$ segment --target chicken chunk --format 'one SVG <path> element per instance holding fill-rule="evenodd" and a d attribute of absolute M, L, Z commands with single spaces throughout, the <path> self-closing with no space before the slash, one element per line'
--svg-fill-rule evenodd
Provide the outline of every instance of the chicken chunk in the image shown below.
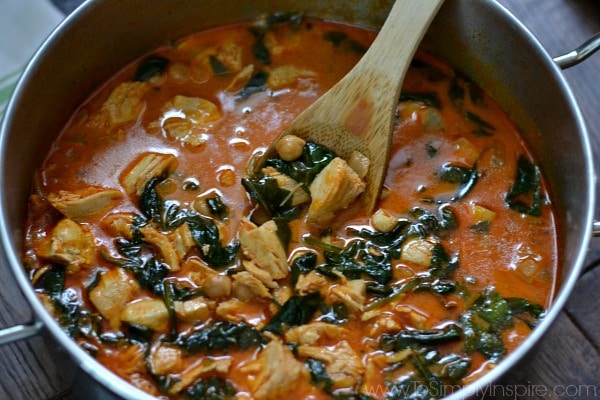
<path fill-rule="evenodd" d="M 89 296 L 90 300 L 103 317 L 108 320 L 112 329 L 118 329 L 121 322 L 120 318 L 122 308 L 133 299 L 135 294 L 140 288 L 137 282 L 128 272 L 121 268 L 114 268 L 101 275 L 99 282 L 90 292 Z"/>
<path fill-rule="evenodd" d="M 233 275 L 233 292 L 238 299 L 245 300 L 249 300 L 257 296 L 268 298 L 273 297 L 266 287 L 260 280 L 250 273 L 246 271 L 242 271 Z"/>
<path fill-rule="evenodd" d="M 126 304 L 121 313 L 121 321 L 143 326 L 151 329 L 157 332 L 165 333 L 168 329 L 169 325 L 169 316 L 167 308 L 162 300 L 158 299 L 144 298 L 146 299 L 137 300 Z"/>
<path fill-rule="evenodd" d="M 302 184 L 295 181 L 295 180 L 272 167 L 267 167 L 262 169 L 262 172 L 271 177 L 275 179 L 279 188 L 286 190 L 290 192 L 292 197 L 291 206 L 296 206 L 310 201 L 311 199 L 309 193 L 307 193 Z"/>
<path fill-rule="evenodd" d="M 313 345 L 322 340 L 338 342 L 345 335 L 349 333 L 348 330 L 340 326 L 328 323 L 318 321 L 308 324 L 299 326 L 292 328 L 285 332 L 285 340 L 290 343 L 295 343 L 303 345 Z"/>
<path fill-rule="evenodd" d="M 159 250 L 162 256 L 163 261 L 167 264 L 170 270 L 174 272 L 180 270 L 180 262 L 178 253 L 175 247 L 167 235 L 161 233 L 151 226 L 148 225 L 140 228 L 140 232 L 144 241 L 145 242 L 153 246 Z"/>
<path fill-rule="evenodd" d="M 100 221 L 100 225 L 103 230 L 109 234 L 115 237 L 122 237 L 128 240 L 131 240 L 133 236 L 133 231 L 132 227 L 134 220 L 134 214 L 132 213 L 120 212 L 110 214 L 105 217 Z"/>
<path fill-rule="evenodd" d="M 260 268 L 252 261 L 244 260 L 243 265 L 246 271 L 247 271 L 263 283 L 266 287 L 275 289 L 279 287 L 278 283 L 273 280 L 273 278 L 269 272 L 265 270 Z"/>
<path fill-rule="evenodd" d="M 340 283 L 333 284 L 328 291 L 327 297 L 330 302 L 334 303 L 338 301 L 342 302 L 351 310 L 357 312 L 362 312 L 366 301 L 366 283 L 363 279 L 347 280 L 343 278 Z"/>
<path fill-rule="evenodd" d="M 91 217 L 103 214 L 116 206 L 117 202 L 121 200 L 123 196 L 119 190 L 109 189 L 94 187 L 88 187 L 73 192 L 63 191 L 56 193 L 50 193 L 47 197 L 48 201 L 59 211 L 68 218 L 78 222 L 83 221 Z"/>
<path fill-rule="evenodd" d="M 343 159 L 336 157 L 315 177 L 309 188 L 312 199 L 308 212 L 307 222 L 321 226 L 329 224 L 334 217 L 336 212 L 346 208 L 365 190 L 366 184 L 357 174 Z"/>
<path fill-rule="evenodd" d="M 191 234 L 191 232 L 187 224 L 183 224 L 168 234 L 168 237 L 172 243 L 177 254 L 180 260 L 182 260 L 191 248 L 195 246 L 195 242 Z"/>
<path fill-rule="evenodd" d="M 256 400 L 278 400 L 290 396 L 298 385 L 299 381 L 307 378 L 308 371 L 303 368 L 303 364 L 295 358 L 291 351 L 280 342 L 274 339 L 266 345 L 260 353 L 255 361 L 242 368 L 242 372 L 250 372 L 259 371 L 255 379 L 251 381 L 251 390 L 253 395 Z"/>
<path fill-rule="evenodd" d="M 59 221 L 52 231 L 47 239 L 43 241 L 37 252 L 38 256 L 66 265 L 69 273 L 77 272 L 81 267 L 90 265 L 93 261 L 96 254 L 95 240 L 89 228 L 70 219 L 66 218 Z"/>
<path fill-rule="evenodd" d="M 299 356 L 313 358 L 326 363 L 326 371 L 333 381 L 333 389 L 344 388 L 353 388 L 359 383 L 365 368 L 358 353 L 344 340 L 331 347 L 325 347 L 305 345 L 299 345 L 297 351 Z"/>
<path fill-rule="evenodd" d="M 306 295 L 311 293 L 318 292 L 325 288 L 329 286 L 329 280 L 324 276 L 320 274 L 315 271 L 311 271 L 307 274 L 303 274 L 299 275 L 298 280 L 296 284 L 295 289 L 299 295 Z"/>
<path fill-rule="evenodd" d="M 151 353 L 148 362 L 151 372 L 155 375 L 165 375 L 179 372 L 183 366 L 183 351 L 179 348 L 160 343 Z"/>
<path fill-rule="evenodd" d="M 205 298 L 200 296 L 184 301 L 175 301 L 174 304 L 175 312 L 178 318 L 183 321 L 191 321 L 189 322 L 203 321 L 211 317 L 216 302 L 205 299 Z"/>
<path fill-rule="evenodd" d="M 269 88 L 274 90 L 290 86 L 297 82 L 299 78 L 315 77 L 318 75 L 313 71 L 299 68 L 292 65 L 284 65 L 270 70 L 267 81 L 267 85 Z"/>
<path fill-rule="evenodd" d="M 275 222 L 271 220 L 258 227 L 245 217 L 240 223 L 239 236 L 241 247 L 243 254 L 255 263 L 258 267 L 267 271 L 271 276 L 275 280 L 283 278 L 287 276 L 289 271 L 286 252 L 277 234 L 277 227 Z"/>
<path fill-rule="evenodd" d="M 154 178 L 164 175 L 173 171 L 176 167 L 177 161 L 175 156 L 171 154 L 165 154 L 161 153 L 149 152 L 141 155 L 123 171 L 120 177 L 120 182 L 127 194 L 140 196 L 143 192 L 148 182 Z"/>
<path fill-rule="evenodd" d="M 111 129 L 137 120 L 143 110 L 144 104 L 142 98 L 151 89 L 151 85 L 146 82 L 124 82 L 114 89 L 99 111 L 90 118 L 88 125 L 103 129 Z"/>

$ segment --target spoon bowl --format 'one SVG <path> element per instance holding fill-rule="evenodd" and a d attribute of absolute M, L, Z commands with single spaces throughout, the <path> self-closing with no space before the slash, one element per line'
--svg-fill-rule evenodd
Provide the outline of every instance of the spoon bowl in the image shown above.
<path fill-rule="evenodd" d="M 367 211 L 372 212 L 380 194 L 387 168 L 397 106 L 401 87 L 407 70 L 417 48 L 434 17 L 444 0 L 396 0 L 380 32 L 365 54 L 352 70 L 326 93 L 300 114 L 273 142 L 269 147 L 254 163 L 251 168 L 255 172 L 259 171 L 266 160 L 276 154 L 276 147 L 281 138 L 288 135 L 293 135 L 329 148 L 345 160 L 349 160 L 356 151 L 368 158 L 368 169 L 364 177 L 366 185 L 362 200 Z"/>

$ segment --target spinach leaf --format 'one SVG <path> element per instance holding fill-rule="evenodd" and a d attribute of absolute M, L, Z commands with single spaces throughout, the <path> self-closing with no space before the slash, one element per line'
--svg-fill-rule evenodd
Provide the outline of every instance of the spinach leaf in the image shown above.
<path fill-rule="evenodd" d="M 206 199 L 207 204 L 211 214 L 219 219 L 225 219 L 228 215 L 229 211 L 222 198 L 218 194 L 214 194 L 214 195 Z"/>
<path fill-rule="evenodd" d="M 350 279 L 358 279 L 365 275 L 369 276 L 378 283 L 385 284 L 391 280 L 392 276 L 392 269 L 391 260 L 388 253 L 382 252 L 378 252 L 376 246 L 369 242 L 364 240 L 355 240 L 346 248 L 339 251 L 324 251 L 325 264 L 317 267 L 317 271 L 328 276 L 335 276 L 332 271 L 335 269 Z"/>
<path fill-rule="evenodd" d="M 202 252 L 203 259 L 211 266 L 215 268 L 222 268 L 228 266 L 236 259 L 239 247 L 239 242 L 233 242 L 226 246 L 222 246 L 220 238 L 219 230 L 213 221 L 198 214 L 189 214 L 186 220 L 192 236 L 195 242 Z"/>
<path fill-rule="evenodd" d="M 435 108 L 437 109 L 441 109 L 441 102 L 438 97 L 436 92 L 425 92 L 421 93 L 415 92 L 409 92 L 403 91 L 400 95 L 400 101 L 416 101 Z"/>
<path fill-rule="evenodd" d="M 495 131 L 495 127 L 474 113 L 472 112 L 467 112 L 465 115 L 466 119 L 474 123 L 478 128 L 472 133 L 477 136 L 492 136 L 494 131 Z"/>
<path fill-rule="evenodd" d="M 228 321 L 220 321 L 209 327 L 194 332 L 190 334 L 181 335 L 176 339 L 174 343 L 182 348 L 188 354 L 192 354 L 200 352 L 210 353 L 216 350 L 224 350 L 237 349 L 246 350 L 257 347 L 266 343 L 266 340 L 260 332 L 253 327 L 244 323 L 240 323 L 236 324 Z"/>
<path fill-rule="evenodd" d="M 253 94 L 267 90 L 266 89 L 266 85 L 268 77 L 268 73 L 263 71 L 259 71 L 253 75 L 244 88 L 236 95 L 235 100 L 243 100 L 248 98 Z"/>
<path fill-rule="evenodd" d="M 333 324 L 342 324 L 348 321 L 350 313 L 348 308 L 343 302 L 337 302 L 332 304 L 328 303 L 322 303 L 319 308 L 321 315 L 317 320 Z"/>
<path fill-rule="evenodd" d="M 455 103 L 459 103 L 463 101 L 464 99 L 465 93 L 465 89 L 461 87 L 458 83 L 458 79 L 454 78 L 452 78 L 450 82 L 450 87 L 448 91 L 448 95 L 452 102 Z"/>
<path fill-rule="evenodd" d="M 450 324 L 443 328 L 428 330 L 404 330 L 394 334 L 383 334 L 380 340 L 379 347 L 385 351 L 399 351 L 418 345 L 435 345 L 452 341 L 457 340 L 461 338 L 462 331 L 460 327 L 454 324 Z"/>
<path fill-rule="evenodd" d="M 446 164 L 438 172 L 439 178 L 443 181 L 459 185 L 458 186 L 456 194 L 448 200 L 437 200 L 437 203 L 455 202 L 464 198 L 472 190 L 478 179 L 478 172 L 476 166 L 468 168 Z"/>
<path fill-rule="evenodd" d="M 291 271 L 290 278 L 290 285 L 294 288 L 296 284 L 300 275 L 306 274 L 315 269 L 317 261 L 317 254 L 313 252 L 306 252 L 294 258 L 292 262 L 290 267 Z"/>
<path fill-rule="evenodd" d="M 519 298 L 504 298 L 513 315 L 518 318 L 524 322 L 532 329 L 536 326 L 539 321 L 544 318 L 545 314 L 544 308 L 538 304 L 529 301 L 525 299 Z"/>
<path fill-rule="evenodd" d="M 131 270 L 143 289 L 144 288 L 157 295 L 162 296 L 164 292 L 163 280 L 168 276 L 169 268 L 163 263 L 162 263 L 153 256 L 145 260 L 140 259 L 133 260 L 130 264 L 123 266 Z"/>
<path fill-rule="evenodd" d="M 505 200 L 509 208 L 517 212 L 526 214 L 537 217 L 541 216 L 541 208 L 543 201 L 541 190 L 541 175 L 538 167 L 522 155 L 518 157 L 517 166 L 517 171 L 515 181 L 506 196 Z"/>
<path fill-rule="evenodd" d="M 334 47 L 343 49 L 343 50 L 351 52 L 355 54 L 361 55 L 365 53 L 367 49 L 365 46 L 353 39 L 349 38 L 347 34 L 343 32 L 337 31 L 329 31 L 323 34 L 323 40 L 330 42 Z"/>
<path fill-rule="evenodd" d="M 214 75 L 223 75 L 229 73 L 229 71 L 225 65 L 215 56 L 210 54 L 209 58 L 209 62 Z"/>
<path fill-rule="evenodd" d="M 408 360 L 414 367 L 415 373 L 400 376 L 394 383 L 388 384 L 389 390 L 385 399 L 428 399 L 441 398 L 447 395 L 449 387 L 460 384 L 461 379 L 469 372 L 471 364 L 469 359 L 453 353 L 449 354 L 442 354 L 437 350 L 428 346 L 422 347 L 413 347 L 413 351 Z"/>
<path fill-rule="evenodd" d="M 296 181 L 303 184 L 308 187 L 318 173 L 322 171 L 336 156 L 334 152 L 325 147 L 312 142 L 307 142 L 304 146 L 301 156 L 297 159 L 291 162 L 287 162 L 277 158 L 269 159 L 265 161 L 265 166 L 272 166 L 280 172 L 290 177 Z"/>
<path fill-rule="evenodd" d="M 204 379 L 202 378 L 198 380 L 191 386 L 184 391 L 184 398 L 187 400 L 233 400 L 236 396 L 237 391 L 231 382 L 219 377 L 209 377 Z"/>
<path fill-rule="evenodd" d="M 485 289 L 472 305 L 460 318 L 460 322 L 465 338 L 465 350 L 470 353 L 474 351 L 479 351 L 492 361 L 498 361 L 503 358 L 506 350 L 500 334 L 514 325 L 514 318 L 522 319 L 529 327 L 534 327 L 538 320 L 544 316 L 544 311 L 542 307 L 536 304 L 520 298 L 503 298 L 492 286 Z"/>
<path fill-rule="evenodd" d="M 317 310 L 322 299 L 319 293 L 313 293 L 305 296 L 294 295 L 287 300 L 273 317 L 269 321 L 263 329 L 266 331 L 280 335 L 289 328 L 305 324 L 310 321 L 310 320 Z"/>
<path fill-rule="evenodd" d="M 249 196 L 272 218 L 278 216 L 286 215 L 292 209 L 290 192 L 279 187 L 275 178 L 265 175 L 260 174 L 250 178 L 242 178 L 242 184 Z"/>
<path fill-rule="evenodd" d="M 327 373 L 325 368 L 325 364 L 321 361 L 312 358 L 308 358 L 306 362 L 307 367 L 310 372 L 311 379 L 311 383 L 316 386 L 328 392 L 329 392 L 334 382 L 331 378 Z"/>
<path fill-rule="evenodd" d="M 56 264 L 44 272 L 36 281 L 34 287 L 49 296 L 53 300 L 59 300 L 64 288 L 66 270 L 65 266 Z"/>
<path fill-rule="evenodd" d="M 135 81 L 140 82 L 145 82 L 152 78 L 152 77 L 159 76 L 163 73 L 170 61 L 166 58 L 158 56 L 151 56 L 142 61 L 142 62 L 137 69 L 135 75 Z"/>

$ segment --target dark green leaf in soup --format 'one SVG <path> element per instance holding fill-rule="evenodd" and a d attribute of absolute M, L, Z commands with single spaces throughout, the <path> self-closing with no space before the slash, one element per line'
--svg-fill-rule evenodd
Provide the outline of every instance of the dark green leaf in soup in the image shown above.
<path fill-rule="evenodd" d="M 286 330 L 292 327 L 306 324 L 312 317 L 317 310 L 322 300 L 319 293 L 314 293 L 304 296 L 295 295 L 291 297 L 283 304 L 279 310 L 271 319 L 264 328 L 264 330 L 280 335 Z"/>
<path fill-rule="evenodd" d="M 268 77 L 267 73 L 263 71 L 259 71 L 253 75 L 246 85 L 236 96 L 236 100 L 243 100 L 248 98 L 253 94 L 267 90 L 266 89 L 266 85 Z"/>
<path fill-rule="evenodd" d="M 228 380 L 218 377 L 210 377 L 206 378 L 202 378 L 198 380 L 185 390 L 184 395 L 184 400 L 233 400 L 236 396 L 237 391 L 233 385 Z"/>
<path fill-rule="evenodd" d="M 307 188 L 317 175 L 320 172 L 336 157 L 335 153 L 323 146 L 308 141 L 303 148 L 302 154 L 298 159 L 291 162 L 287 162 L 277 158 L 268 159 L 265 163 L 265 166 L 272 166 L 283 174 L 289 176 L 297 182 L 304 184 Z"/>
<path fill-rule="evenodd" d="M 543 203 L 543 199 L 541 191 L 541 175 L 538 167 L 524 156 L 522 154 L 517 161 L 517 170 L 515 180 L 512 186 L 508 192 L 505 199 L 508 206 L 514 211 L 537 217 L 541 216 L 541 208 Z"/>
<path fill-rule="evenodd" d="M 175 344 L 181 347 L 186 353 L 191 354 L 202 352 L 212 352 L 218 350 L 238 349 L 247 350 L 266 343 L 266 340 L 258 330 L 251 326 L 244 323 L 234 323 L 226 321 L 222 321 L 216 323 L 212 326 L 195 331 L 190 334 L 185 334 L 181 335 L 175 340 Z"/>
<path fill-rule="evenodd" d="M 147 81 L 153 77 L 162 75 L 169 63 L 169 60 L 166 58 L 158 56 L 151 56 L 142 61 L 136 72 L 135 76 L 135 80 L 139 82 L 143 82 Z"/>

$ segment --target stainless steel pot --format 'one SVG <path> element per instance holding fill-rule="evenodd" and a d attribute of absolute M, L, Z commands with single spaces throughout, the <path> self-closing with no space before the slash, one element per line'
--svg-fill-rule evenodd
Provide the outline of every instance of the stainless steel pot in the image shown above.
<path fill-rule="evenodd" d="M 11 268 L 34 313 L 33 323 L 0 331 L 0 344 L 36 335 L 44 328 L 59 345 L 59 352 L 67 355 L 79 368 L 76 388 L 84 392 L 87 399 L 113 398 L 144 399 L 152 398 L 116 377 L 78 347 L 61 329 L 38 300 L 22 267 L 21 260 L 23 224 L 32 178 L 52 143 L 74 109 L 91 91 L 123 66 L 169 40 L 209 27 L 255 17 L 276 11 L 302 11 L 309 15 L 376 28 L 383 23 L 392 0 L 169 0 L 130 0 L 123 2 L 98 0 L 87 2 L 67 18 L 45 42 L 26 69 L 7 108 L 0 135 L 0 237 L 3 254 L 2 267 Z M 579 275 L 591 235 L 600 233 L 600 225 L 592 221 L 595 202 L 593 161 L 586 128 L 576 102 L 559 68 L 575 64 L 600 47 L 600 35 L 571 53 L 553 60 L 525 27 L 500 5 L 492 1 L 447 0 L 422 43 L 426 48 L 444 58 L 481 86 L 492 93 L 522 129 L 548 180 L 558 210 L 561 251 L 561 284 L 547 316 L 519 348 L 487 375 L 451 396 L 454 400 L 472 396 L 510 369 L 539 341 L 560 312 Z"/>

